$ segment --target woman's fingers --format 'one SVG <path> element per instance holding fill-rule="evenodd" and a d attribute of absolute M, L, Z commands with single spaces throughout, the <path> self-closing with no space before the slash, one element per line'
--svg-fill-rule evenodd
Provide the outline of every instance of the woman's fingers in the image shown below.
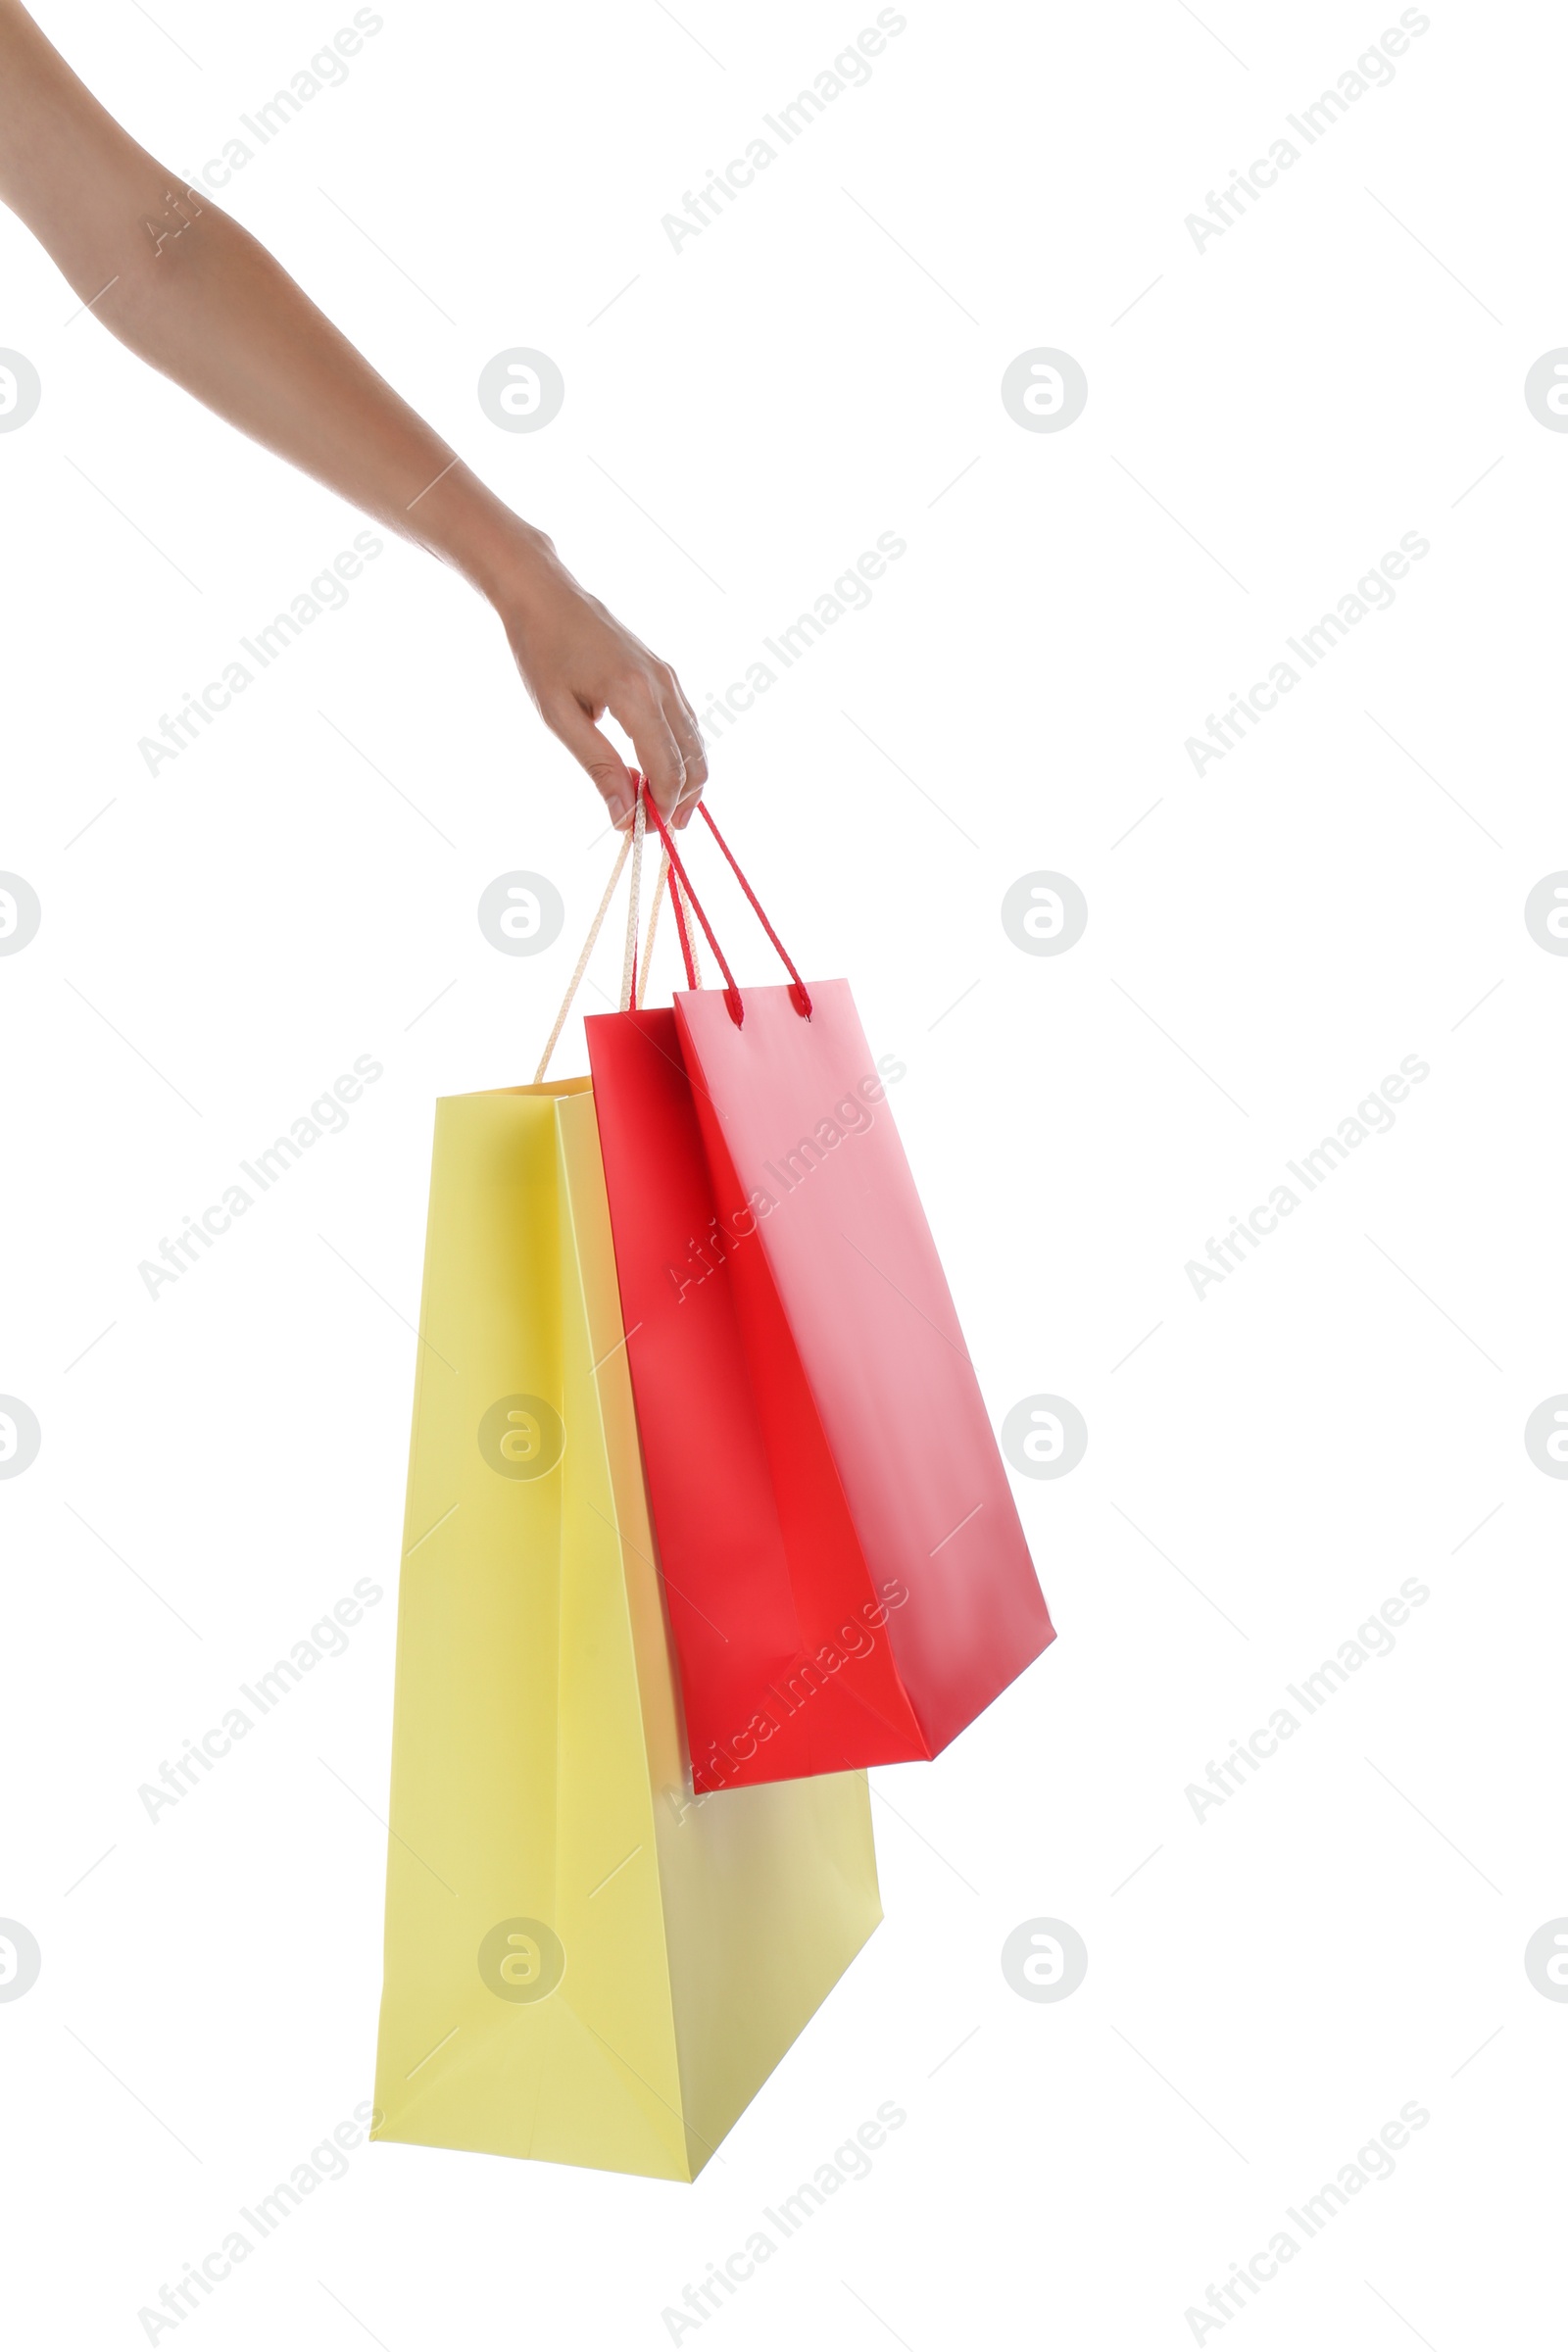
<path fill-rule="evenodd" d="M 669 722 L 685 762 L 685 778 L 678 806 L 672 820 L 676 829 L 683 829 L 694 814 L 709 777 L 709 768 L 705 745 L 697 719 L 674 672 L 667 671 L 670 692 L 666 707 Z"/>
<path fill-rule="evenodd" d="M 629 822 L 633 807 L 633 786 L 623 761 L 575 699 L 569 697 L 540 708 L 548 725 L 578 760 L 601 794 L 612 824 L 621 830 Z"/>
<path fill-rule="evenodd" d="M 670 819 L 685 791 L 687 780 L 686 759 L 666 711 L 659 676 L 636 671 L 616 683 L 610 693 L 607 708 L 631 740 L 654 801 L 666 820 Z"/>

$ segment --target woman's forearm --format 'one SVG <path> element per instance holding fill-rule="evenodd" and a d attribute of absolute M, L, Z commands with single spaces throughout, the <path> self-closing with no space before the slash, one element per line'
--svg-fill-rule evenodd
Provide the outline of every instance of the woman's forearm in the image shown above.
<path fill-rule="evenodd" d="M 0 0 L 0 198 L 32 228 L 82 302 L 117 338 L 234 425 L 394 530 L 448 562 L 498 609 L 528 689 L 544 716 L 593 775 L 618 818 L 624 808 L 625 767 L 592 723 L 607 707 L 629 732 L 662 805 L 693 804 L 707 773 L 696 724 L 673 674 L 570 579 L 548 538 L 509 510 L 378 374 L 257 240 L 200 192 L 183 188 L 102 109 L 15 0 Z"/>
<path fill-rule="evenodd" d="M 151 233 L 112 258 L 122 264 L 94 313 L 122 342 L 230 422 L 383 523 L 450 563 L 482 594 L 496 601 L 547 543 L 489 490 L 305 295 L 263 246 L 216 207 L 175 191 L 173 224 L 156 248 Z M 84 301 L 97 292 L 72 276 Z"/>
<path fill-rule="evenodd" d="M 451 563 L 487 595 L 525 541 L 526 526 L 482 485 L 306 296 L 267 250 L 201 193 L 185 189 L 92 102 L 69 69 L 30 26 L 42 69 L 31 89 L 9 74 L 0 79 L 0 191 L 45 246 L 79 298 L 120 340 L 230 422 L 401 534 L 415 538 Z"/>

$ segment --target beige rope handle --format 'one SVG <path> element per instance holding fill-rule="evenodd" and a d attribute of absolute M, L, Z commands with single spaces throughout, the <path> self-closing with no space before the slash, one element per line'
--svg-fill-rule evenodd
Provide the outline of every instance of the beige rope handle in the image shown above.
<path fill-rule="evenodd" d="M 632 866 L 626 933 L 623 955 L 620 1010 L 632 1008 L 634 973 L 637 1008 L 643 1007 L 660 909 L 666 885 L 672 893 L 680 888 L 665 851 L 662 857 L 640 961 L 637 953 L 642 859 L 646 834 L 646 814 L 643 795 L 638 795 L 632 831 L 622 837 L 620 849 L 532 1081 L 541 1085 L 583 977 L 629 855 Z M 691 916 L 688 902 L 683 901 L 698 987 L 703 985 L 697 955 L 697 927 Z"/>
<path fill-rule="evenodd" d="M 663 898 L 670 870 L 666 852 L 662 858 L 651 908 L 647 934 L 637 979 L 636 1001 L 638 1010 L 643 1007 L 652 960 L 653 948 Z"/>
<path fill-rule="evenodd" d="M 632 846 L 632 837 L 628 835 L 622 839 L 619 853 L 581 952 L 534 1076 L 534 1085 L 543 1083 L 548 1065 L 566 1020 Z"/>
<path fill-rule="evenodd" d="M 666 884 L 672 892 L 679 890 L 678 880 L 674 877 L 666 851 L 662 856 L 651 911 L 647 936 L 638 972 L 637 1004 L 640 1010 L 644 1002 L 652 960 L 653 946 Z M 697 986 L 701 988 L 703 983 L 699 950 L 699 928 L 691 913 L 689 904 L 683 897 L 683 908 L 687 917 L 687 929 Z"/>
<path fill-rule="evenodd" d="M 639 920 L 642 862 L 646 831 L 646 805 L 642 789 L 636 791 L 634 822 L 631 835 L 632 853 L 630 891 L 624 946 L 619 1008 L 623 1011 L 631 1008 L 636 966 L 637 937 Z"/>

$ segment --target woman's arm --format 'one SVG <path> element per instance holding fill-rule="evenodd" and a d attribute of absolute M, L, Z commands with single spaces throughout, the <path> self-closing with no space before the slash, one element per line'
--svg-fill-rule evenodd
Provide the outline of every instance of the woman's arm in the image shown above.
<path fill-rule="evenodd" d="M 688 821 L 708 773 L 698 723 L 674 674 L 570 577 L 549 539 L 509 510 L 368 364 L 260 244 L 202 194 L 187 190 L 120 127 L 49 44 L 18 0 L 0 0 L 0 197 L 37 236 L 81 300 L 120 340 L 230 422 L 396 531 L 453 564 L 497 610 L 528 692 L 544 719 L 593 778 L 616 822 L 630 810 L 626 766 L 594 722 L 607 709 L 631 739 L 661 808 Z"/>

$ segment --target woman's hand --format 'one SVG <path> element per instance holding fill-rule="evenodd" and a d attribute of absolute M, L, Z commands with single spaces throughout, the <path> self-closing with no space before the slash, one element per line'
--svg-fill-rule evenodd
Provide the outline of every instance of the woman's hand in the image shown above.
<path fill-rule="evenodd" d="M 524 684 L 543 720 L 580 762 L 601 793 L 613 825 L 623 828 L 631 819 L 634 796 L 626 766 L 595 722 L 608 710 L 633 744 L 656 804 L 677 830 L 690 822 L 708 776 L 707 755 L 695 716 L 675 673 L 574 580 L 544 534 L 528 530 L 515 566 L 489 589 Z"/>

